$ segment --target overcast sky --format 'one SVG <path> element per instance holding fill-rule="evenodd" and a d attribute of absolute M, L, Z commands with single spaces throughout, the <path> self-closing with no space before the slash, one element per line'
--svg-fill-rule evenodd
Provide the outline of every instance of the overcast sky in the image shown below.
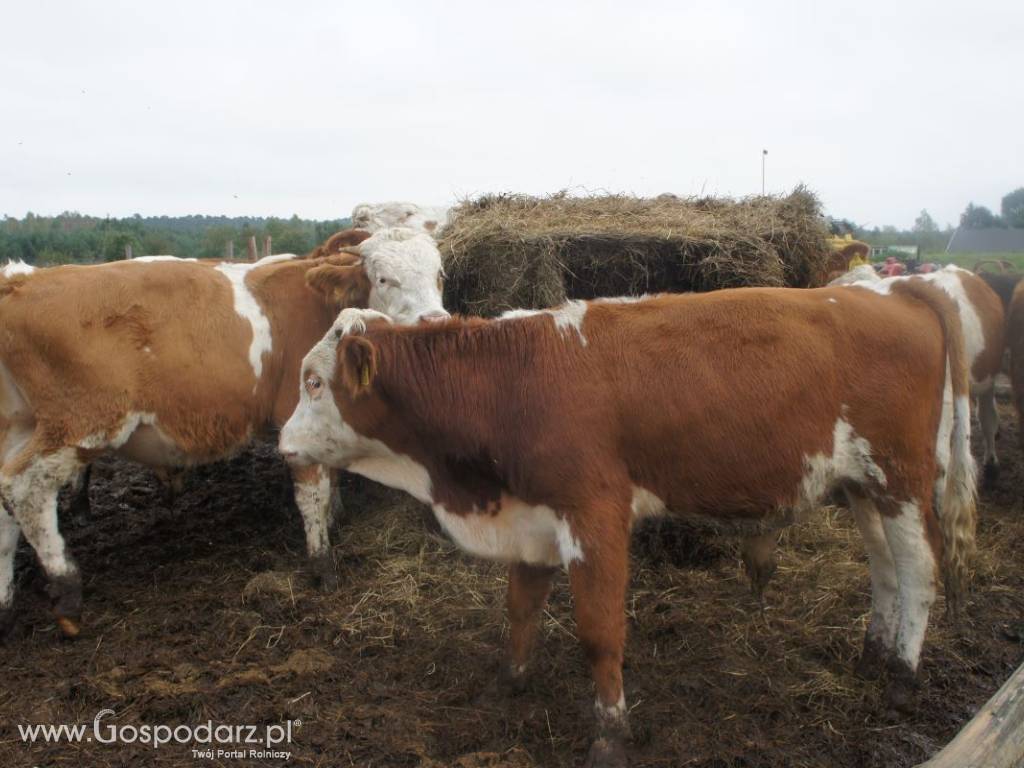
<path fill-rule="evenodd" d="M 1002 195 L 1024 184 L 1024 3 L 1018 2 L 625 2 L 331 2 L 175 2 L 18 2 L 5 4 L 0 55 L 0 214 L 78 212 L 101 215 L 213 214 L 342 217 L 358 202 L 402 199 L 437 205 L 485 192 L 510 191 L 544 194 L 558 190 L 745 195 L 761 191 L 761 150 L 767 148 L 767 190 L 778 193 L 802 181 L 820 194 L 829 213 L 870 225 L 909 226 L 923 207 L 941 224 L 955 222 L 969 200 L 997 209 Z"/>

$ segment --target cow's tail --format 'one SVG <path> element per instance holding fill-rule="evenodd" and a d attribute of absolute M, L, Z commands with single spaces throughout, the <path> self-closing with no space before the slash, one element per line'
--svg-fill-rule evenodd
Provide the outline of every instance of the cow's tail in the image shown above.
<path fill-rule="evenodd" d="M 970 449 L 970 410 L 969 373 L 958 309 L 952 299 L 940 289 L 922 280 L 900 281 L 898 290 L 910 295 L 928 305 L 937 316 L 944 334 L 946 353 L 946 381 L 943 388 L 942 403 L 945 418 L 940 419 L 937 452 L 940 473 L 935 494 L 935 509 L 943 543 L 942 568 L 948 611 L 952 616 L 958 613 L 970 580 L 970 565 L 975 549 L 976 507 L 977 494 L 975 462 Z M 951 430 L 942 429 L 947 418 L 951 418 Z M 947 456 L 944 484 L 942 483 L 943 459 Z M 951 393 L 952 403 L 946 399 Z"/>

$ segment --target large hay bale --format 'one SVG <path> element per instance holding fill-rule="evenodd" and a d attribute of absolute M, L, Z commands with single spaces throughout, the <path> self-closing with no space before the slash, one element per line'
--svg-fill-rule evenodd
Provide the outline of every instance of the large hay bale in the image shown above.
<path fill-rule="evenodd" d="M 492 316 L 513 308 L 542 308 L 575 298 L 666 292 L 706 291 L 720 288 L 750 286 L 808 286 L 823 283 L 829 253 L 829 230 L 816 197 L 802 186 L 785 196 L 760 196 L 739 200 L 708 198 L 682 199 L 669 194 L 650 199 L 619 195 L 572 197 L 563 192 L 544 199 L 515 194 L 487 196 L 466 202 L 456 208 L 439 244 L 447 271 L 446 305 L 461 313 Z"/>

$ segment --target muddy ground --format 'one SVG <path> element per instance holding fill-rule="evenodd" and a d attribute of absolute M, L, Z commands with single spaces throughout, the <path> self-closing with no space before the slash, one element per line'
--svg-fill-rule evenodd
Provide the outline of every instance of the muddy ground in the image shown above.
<path fill-rule="evenodd" d="M 427 525 L 424 509 L 409 498 L 356 478 L 344 481 L 348 516 L 334 537 L 341 589 L 320 595 L 305 572 L 303 531 L 298 514 L 287 503 L 287 473 L 266 445 L 229 462 L 198 469 L 172 506 L 150 472 L 112 460 L 97 465 L 92 488 L 93 518 L 84 522 L 65 514 L 61 523 L 84 574 L 86 608 L 84 634 L 74 642 L 60 639 L 50 618 L 41 574 L 24 545 L 18 556 L 19 616 L 14 634 L 0 650 L 0 766 L 460 766 L 568 766 L 580 763 L 589 741 L 591 686 L 574 634 L 570 596 L 563 576 L 546 615 L 531 684 L 523 695 L 509 699 L 494 682 L 505 634 L 503 611 L 504 568 L 464 557 Z M 634 551 L 626 682 L 635 736 L 634 765 L 720 767 L 915 766 L 946 742 L 1024 659 L 1023 472 L 1011 408 L 1003 401 L 1002 489 L 982 498 L 980 535 L 982 557 L 965 621 L 957 627 L 945 622 L 940 598 L 926 642 L 921 710 L 913 717 L 892 720 L 881 705 L 881 686 L 852 675 L 870 601 L 868 575 L 860 539 L 846 511 L 831 509 L 785 535 L 778 572 L 762 607 L 751 597 L 732 542 L 693 541 L 672 530 L 642 534 Z M 290 759 L 196 759 L 190 745 L 25 744 L 17 724 L 90 722 L 103 709 L 115 710 L 107 725 L 268 725 L 296 719 Z"/>

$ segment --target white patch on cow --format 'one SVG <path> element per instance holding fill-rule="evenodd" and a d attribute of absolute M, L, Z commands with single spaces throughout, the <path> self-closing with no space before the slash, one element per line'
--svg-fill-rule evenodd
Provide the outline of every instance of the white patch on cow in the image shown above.
<path fill-rule="evenodd" d="M 837 286 L 858 284 L 863 282 L 874 283 L 881 281 L 882 279 L 877 273 L 872 265 L 860 265 L 829 282 L 828 286 Z"/>
<path fill-rule="evenodd" d="M 537 310 L 517 309 L 508 311 L 499 316 L 497 320 L 511 320 L 540 315 L 548 315 L 552 317 L 556 328 L 567 338 L 574 332 L 583 347 L 587 345 L 587 340 L 583 332 L 583 323 L 587 310 L 587 302 L 580 300 L 571 300 L 558 307 L 547 309 Z"/>
<path fill-rule="evenodd" d="M 26 275 L 31 274 L 37 269 L 21 260 L 16 260 L 7 262 L 2 271 L 3 277 L 9 278 L 15 275 Z"/>
<path fill-rule="evenodd" d="M 448 315 L 444 307 L 439 283 L 442 272 L 441 256 L 435 241 L 429 236 L 411 229 L 399 227 L 379 230 L 358 246 L 358 252 L 362 257 L 366 274 L 370 282 L 369 307 L 387 315 L 400 324 L 412 324 L 424 317 L 444 317 Z"/>
<path fill-rule="evenodd" d="M 295 482 L 295 500 L 303 520 L 307 543 L 308 556 L 313 557 L 324 553 L 329 546 L 328 525 L 328 515 L 331 493 L 330 472 L 318 465 L 315 480 L 311 482 Z"/>
<path fill-rule="evenodd" d="M 666 510 L 666 506 L 663 500 L 648 490 L 638 486 L 633 486 L 631 508 L 634 519 L 639 519 L 663 514 Z"/>
<path fill-rule="evenodd" d="M 252 268 L 260 267 L 291 260 L 298 258 L 297 254 L 288 253 L 283 254 L 276 254 L 268 256 L 265 256 L 252 263 Z"/>
<path fill-rule="evenodd" d="M 595 701 L 595 714 L 599 722 L 610 723 L 615 723 L 623 721 L 627 715 L 627 711 L 624 697 L 624 693 L 620 693 L 618 701 L 614 704 L 610 706 L 604 705 L 598 697 Z"/>
<path fill-rule="evenodd" d="M 880 642 L 885 649 L 894 649 L 899 622 L 898 607 L 898 585 L 895 565 L 877 507 L 869 498 L 854 494 L 847 498 L 861 533 L 868 556 L 872 594 L 872 610 L 866 635 L 873 640 Z"/>
<path fill-rule="evenodd" d="M 651 298 L 651 294 L 643 294 L 639 296 L 600 297 L 591 300 L 591 303 L 595 303 L 600 304 L 605 303 L 628 304 L 638 303 Z"/>
<path fill-rule="evenodd" d="M 530 505 L 516 498 L 502 494 L 498 511 L 474 510 L 466 514 L 451 513 L 441 504 L 433 504 L 435 515 L 442 527 L 462 550 L 479 557 L 505 562 L 524 562 L 535 565 L 555 566 L 560 565 L 567 567 L 573 562 L 582 562 L 584 558 L 581 544 L 573 534 L 567 521 L 546 505 Z"/>
<path fill-rule="evenodd" d="M 232 287 L 235 312 L 250 324 L 252 335 L 249 351 L 249 360 L 258 383 L 262 373 L 262 356 L 272 350 L 272 335 L 269 321 L 256 299 L 246 284 L 246 277 L 255 265 L 251 264 L 242 264 L 222 263 L 215 269 L 225 275 Z"/>
<path fill-rule="evenodd" d="M 895 649 L 898 657 L 907 663 L 912 671 L 917 669 L 931 606 L 935 599 L 936 560 L 928 542 L 920 507 L 915 499 L 900 505 L 900 514 L 893 517 L 884 516 L 880 519 L 894 560 L 899 592 L 899 625 Z"/>
<path fill-rule="evenodd" d="M 392 323 L 391 317 L 383 313 L 372 309 L 346 308 L 340 311 L 326 337 L 328 343 L 324 345 L 325 349 L 320 349 L 318 354 L 328 354 L 332 359 L 335 355 L 334 346 L 341 337 L 346 335 L 365 333 L 367 323 L 376 320 L 382 320 Z M 315 349 L 324 344 L 323 340 L 316 345 Z"/>
<path fill-rule="evenodd" d="M 828 298 L 827 301 L 828 303 L 832 303 L 834 304 L 838 303 L 836 299 L 834 298 Z"/>
<path fill-rule="evenodd" d="M 182 258 L 171 255 L 152 255 L 148 256 L 141 256 L 128 260 L 132 263 L 177 262 L 187 263 L 190 262 L 194 263 L 198 260 L 195 258 Z"/>
<path fill-rule="evenodd" d="M 8 609 L 13 605 L 14 591 L 14 560 L 20 534 L 20 530 L 14 518 L 0 504 L 0 610 Z"/>
<path fill-rule="evenodd" d="M 942 511 L 944 504 L 944 498 L 951 457 L 954 405 L 949 359 L 947 358 L 945 369 L 945 380 L 940 415 L 940 420 L 936 438 L 936 457 L 937 469 L 935 483 L 933 491 L 937 510 Z"/>
<path fill-rule="evenodd" d="M 137 428 L 141 425 L 156 425 L 156 414 L 147 412 L 132 412 L 127 415 L 119 427 L 111 433 L 106 431 L 94 433 L 84 438 L 77 443 L 78 447 L 91 450 L 108 448 L 116 450 L 125 444 Z"/>
<path fill-rule="evenodd" d="M 450 212 L 447 207 L 422 206 L 412 203 L 395 201 L 378 204 L 358 204 L 353 210 L 351 217 L 352 227 L 373 232 L 392 227 L 404 227 L 427 233 L 437 237 L 448 223 Z"/>
<path fill-rule="evenodd" d="M 50 577 L 67 575 L 77 570 L 67 555 L 64 542 L 59 532 L 57 522 L 57 495 L 60 488 L 72 480 L 82 468 L 76 448 L 66 447 L 46 455 L 33 457 L 22 471 L 13 475 L 0 472 L 0 495 L 14 516 L 18 525 L 33 548 L 41 565 Z"/>
<path fill-rule="evenodd" d="M 832 455 L 821 453 L 805 457 L 805 475 L 801 482 L 801 490 L 798 506 L 804 511 L 814 510 L 823 498 L 839 481 L 846 480 L 861 484 L 874 484 L 880 487 L 886 487 L 886 476 L 873 459 L 871 444 L 864 438 L 856 435 L 853 427 L 845 418 L 846 407 L 842 406 L 842 414 L 836 421 L 833 432 Z"/>
<path fill-rule="evenodd" d="M 890 295 L 894 286 L 901 281 L 918 280 L 930 283 L 938 287 L 950 297 L 957 306 L 963 334 L 965 358 L 970 372 L 979 356 L 984 352 L 986 343 L 982 325 L 976 309 L 967 296 L 961 277 L 972 274 L 952 264 L 942 269 L 928 274 L 890 277 L 883 279 L 860 281 L 850 284 L 856 287 L 866 288 L 882 295 Z M 981 383 L 974 380 L 972 374 L 971 381 L 972 389 L 977 389 Z"/>
<path fill-rule="evenodd" d="M 189 458 L 158 425 L 156 415 L 148 412 L 130 412 L 119 425 L 111 431 L 100 431 L 87 436 L 77 443 L 77 447 L 89 450 L 111 450 L 128 459 L 154 468 L 182 467 L 192 464 Z"/>

